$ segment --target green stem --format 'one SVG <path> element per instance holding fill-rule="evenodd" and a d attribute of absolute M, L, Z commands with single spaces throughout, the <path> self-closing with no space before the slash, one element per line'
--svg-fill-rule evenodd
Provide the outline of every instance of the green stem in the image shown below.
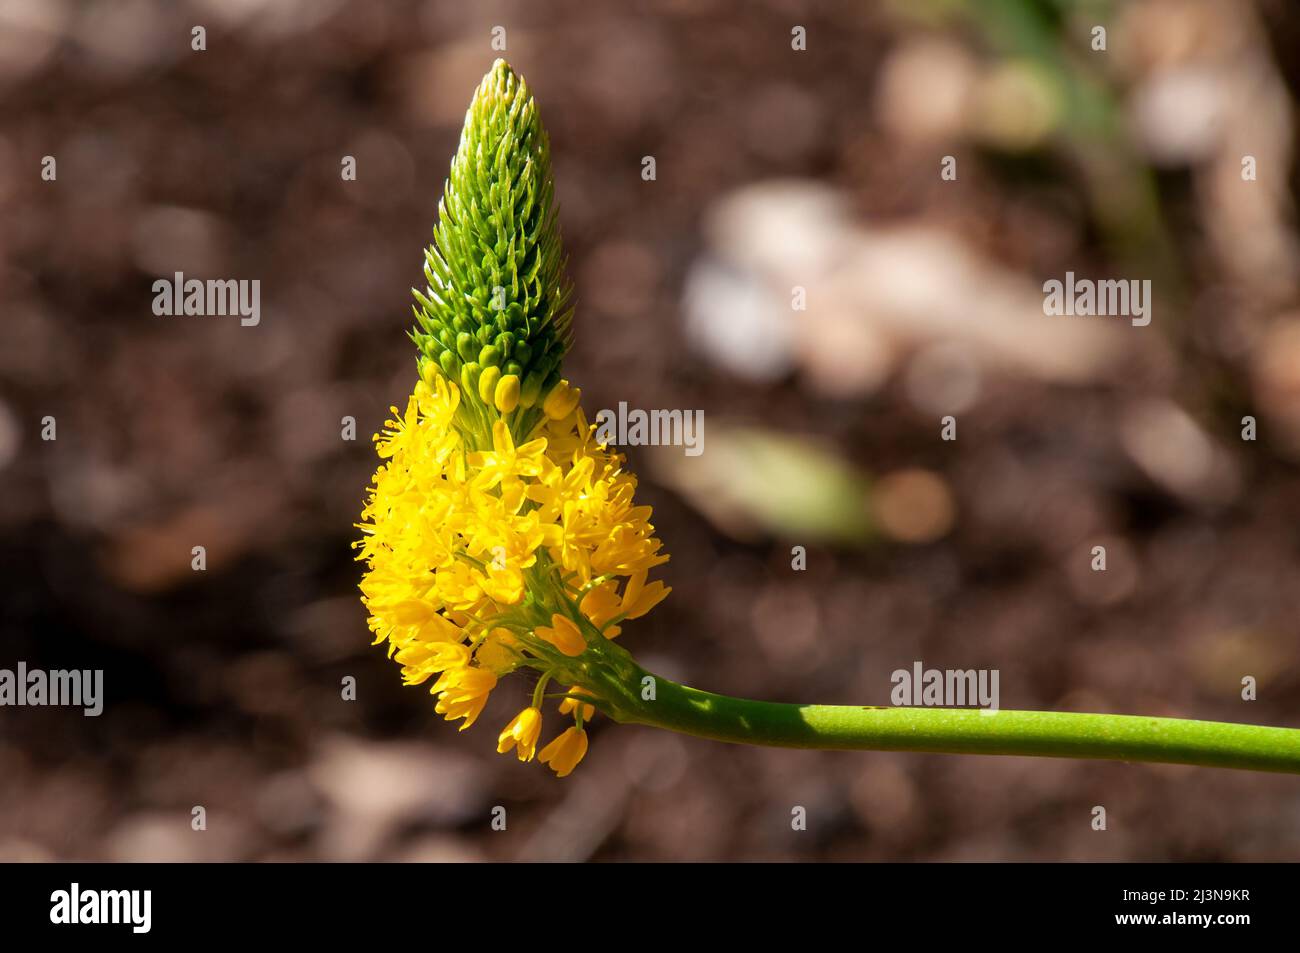
<path fill-rule="evenodd" d="M 850 749 L 1061 757 L 1173 763 L 1300 774 L 1300 729 L 1139 716 L 1036 711 L 1002 711 L 987 715 L 976 709 L 800 705 L 747 700 L 700 691 L 654 675 L 655 700 L 642 702 L 633 712 L 621 711 L 621 719 L 725 742 L 816 749 Z"/>

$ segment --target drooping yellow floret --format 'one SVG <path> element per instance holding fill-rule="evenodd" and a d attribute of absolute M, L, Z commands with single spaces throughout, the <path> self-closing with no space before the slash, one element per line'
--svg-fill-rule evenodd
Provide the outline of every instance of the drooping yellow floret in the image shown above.
<path fill-rule="evenodd" d="M 570 697 L 562 700 L 559 706 L 559 710 L 561 714 L 568 714 L 578 712 L 581 706 L 581 716 L 583 721 L 588 721 L 595 715 L 595 710 L 592 705 L 583 703 L 574 698 Z M 581 686 L 574 686 L 570 687 L 570 693 L 581 692 Z"/>
<path fill-rule="evenodd" d="M 513 748 L 517 748 L 517 755 L 520 762 L 528 761 L 533 758 L 540 731 L 542 715 L 537 707 L 528 707 L 515 716 L 501 733 L 498 740 L 498 753 L 505 753 Z"/>
<path fill-rule="evenodd" d="M 543 748 L 538 757 L 539 762 L 548 763 L 560 778 L 566 777 L 584 757 L 588 746 L 587 732 L 575 726 L 567 728 L 564 732 Z"/>

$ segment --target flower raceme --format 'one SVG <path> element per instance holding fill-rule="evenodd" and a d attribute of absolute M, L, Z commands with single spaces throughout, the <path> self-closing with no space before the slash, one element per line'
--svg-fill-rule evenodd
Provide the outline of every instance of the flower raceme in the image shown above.
<path fill-rule="evenodd" d="M 636 482 L 617 453 L 597 441 L 580 405 L 580 391 L 558 376 L 568 332 L 568 287 L 562 277 L 546 142 L 527 87 L 499 60 L 481 86 L 469 111 L 426 265 L 429 288 L 418 299 L 419 378 L 406 404 L 375 438 L 381 460 L 362 517 L 358 559 L 369 567 L 360 586 L 376 645 L 385 642 L 407 685 L 431 684 L 438 712 L 468 728 L 476 721 L 499 680 L 521 669 L 538 673 L 532 702 L 502 730 L 497 749 L 531 761 L 542 729 L 542 696 L 552 678 L 567 686 L 559 712 L 574 723 L 542 749 L 541 760 L 565 777 L 588 749 L 584 722 L 628 691 L 629 657 L 612 644 L 623 621 L 644 615 L 670 592 L 647 574 L 668 559 L 653 533 L 650 508 L 634 503 Z"/>
<path fill-rule="evenodd" d="M 580 392 L 561 376 L 561 362 L 570 341 L 572 310 L 555 210 L 547 138 L 528 88 L 503 60 L 496 62 L 474 95 L 441 203 L 433 243 L 425 252 L 426 289 L 416 292 L 417 381 L 406 404 L 375 438 L 381 459 L 362 516 L 358 558 L 368 565 L 360 588 L 376 645 L 385 642 L 407 685 L 430 685 L 437 712 L 470 728 L 501 680 L 523 669 L 536 675 L 531 702 L 499 732 L 498 751 L 547 764 L 561 777 L 569 775 L 588 750 L 586 724 L 599 711 L 622 723 L 637 723 L 728 742 L 783 746 L 1101 758 L 1193 764 L 1300 773 L 1300 729 L 1134 716 L 999 710 L 995 717 L 964 709 L 783 704 L 732 698 L 693 689 L 645 672 L 616 640 L 625 621 L 643 616 L 669 593 L 648 574 L 667 559 L 653 533 L 650 508 L 634 503 L 636 481 L 583 416 Z M 546 686 L 561 685 L 559 715 L 571 723 L 541 747 Z"/>

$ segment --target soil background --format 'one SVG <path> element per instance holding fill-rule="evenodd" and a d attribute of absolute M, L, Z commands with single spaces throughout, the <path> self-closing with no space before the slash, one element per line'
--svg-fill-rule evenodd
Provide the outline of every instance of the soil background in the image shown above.
<path fill-rule="evenodd" d="M 643 665 L 701 688 L 774 700 L 886 704 L 895 668 L 997 668 L 1003 707 L 1125 712 L 1300 726 L 1300 262 L 1293 210 L 1300 9 L 1286 2 L 984 3 L 737 2 L 188 2 L 0 2 L 0 667 L 103 668 L 106 711 L 0 708 L 0 860 L 1293 860 L 1300 856 L 1300 785 L 1295 778 L 1192 768 L 1051 760 L 744 749 L 596 720 L 588 760 L 567 780 L 494 753 L 495 732 L 527 698 L 526 678 L 506 682 L 474 730 L 457 734 L 369 640 L 350 543 L 376 457 L 368 439 L 413 385 L 410 301 L 469 96 L 498 54 L 532 85 L 551 139 L 560 216 L 578 301 L 569 374 L 589 407 L 702 408 L 705 450 L 628 448 L 667 551 L 670 598 L 622 636 Z M 1065 275 L 1152 280 L 1152 321 L 1043 315 L 1041 283 Z M 152 281 L 174 274 L 261 280 L 261 319 L 154 316 Z M 206 546 L 207 571 L 191 570 L 192 546 Z M 488 825 L 496 805 L 508 809 L 506 832 Z"/>

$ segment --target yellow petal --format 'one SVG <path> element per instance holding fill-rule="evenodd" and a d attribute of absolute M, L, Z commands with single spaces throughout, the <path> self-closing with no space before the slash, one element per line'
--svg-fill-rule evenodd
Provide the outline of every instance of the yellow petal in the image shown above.
<path fill-rule="evenodd" d="M 635 603 L 626 610 L 626 618 L 635 619 L 644 615 L 667 596 L 672 590 L 660 581 L 655 581 L 644 588 L 638 595 Z"/>
<path fill-rule="evenodd" d="M 569 728 L 544 748 L 539 756 L 539 760 L 549 764 L 559 777 L 566 777 L 584 757 L 588 748 L 588 741 L 585 730 L 575 727 Z"/>
<path fill-rule="evenodd" d="M 565 616 L 555 612 L 552 617 L 552 627 L 539 627 L 534 630 L 536 635 L 554 646 L 564 654 L 573 657 L 580 656 L 587 646 L 585 640 L 576 625 Z"/>
<path fill-rule="evenodd" d="M 493 424 L 493 444 L 495 452 L 499 455 L 510 455 L 514 453 L 515 447 L 508 425 L 504 421 L 498 420 Z"/>

